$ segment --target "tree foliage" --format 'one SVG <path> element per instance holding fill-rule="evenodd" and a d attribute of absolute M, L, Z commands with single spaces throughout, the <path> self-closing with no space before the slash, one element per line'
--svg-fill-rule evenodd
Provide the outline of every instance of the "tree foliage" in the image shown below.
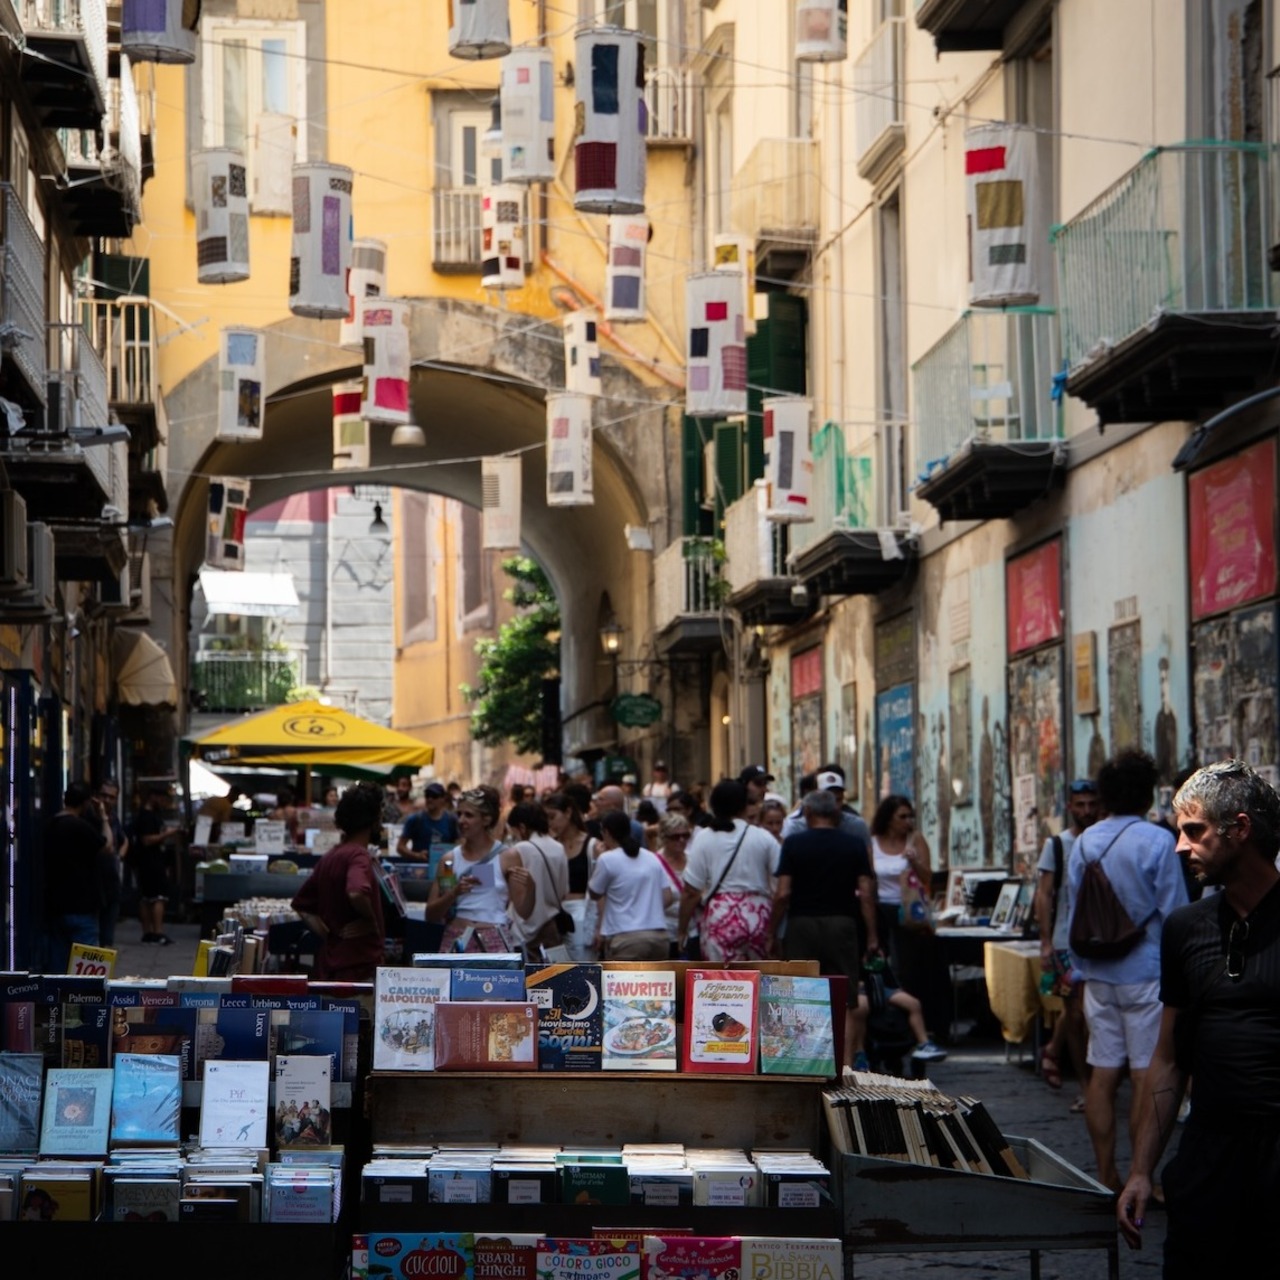
<path fill-rule="evenodd" d="M 503 596 L 517 607 L 517 615 L 501 626 L 496 637 L 478 640 L 475 650 L 482 661 L 477 686 L 460 685 L 464 697 L 473 704 L 470 728 L 472 736 L 490 747 L 510 741 L 520 753 L 539 753 L 541 746 L 542 680 L 559 666 L 559 641 L 547 638 L 561 626 L 558 604 L 543 570 L 531 558 L 513 557 L 502 561 L 502 569 L 514 581 Z"/>

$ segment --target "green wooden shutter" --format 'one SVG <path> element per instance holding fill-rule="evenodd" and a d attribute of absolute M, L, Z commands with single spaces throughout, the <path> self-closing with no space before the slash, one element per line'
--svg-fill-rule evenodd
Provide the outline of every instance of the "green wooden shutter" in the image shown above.
<path fill-rule="evenodd" d="M 710 420 L 699 419 L 685 415 L 682 422 L 682 531 L 684 536 L 696 536 L 710 534 L 712 525 L 712 514 L 703 509 L 704 491 L 704 447 L 711 439 L 712 424 Z"/>
<path fill-rule="evenodd" d="M 748 411 L 746 449 L 747 485 L 764 475 L 764 457 L 762 401 L 766 394 L 785 393 L 803 395 L 807 388 L 807 303 L 803 297 L 781 292 L 768 294 L 768 317 L 757 322 L 757 333 L 747 339 L 748 371 Z"/>
<path fill-rule="evenodd" d="M 716 480 L 716 492 L 714 496 L 714 531 L 717 537 L 721 535 L 725 509 L 743 495 L 744 489 L 744 432 L 741 424 L 737 422 L 716 422 L 714 426 L 714 460 Z"/>

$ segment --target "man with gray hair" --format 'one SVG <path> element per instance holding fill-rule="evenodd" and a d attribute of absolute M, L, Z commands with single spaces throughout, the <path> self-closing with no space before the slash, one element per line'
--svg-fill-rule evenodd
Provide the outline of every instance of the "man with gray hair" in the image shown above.
<path fill-rule="evenodd" d="M 1169 1224 L 1163 1253 L 1165 1280 L 1225 1273 L 1267 1256 L 1273 1243 L 1275 1206 L 1280 1197 L 1280 886 L 1280 797 L 1264 777 L 1236 758 L 1199 769 L 1173 798 L 1179 833 L 1177 848 L 1199 880 L 1223 890 L 1173 912 L 1165 924 L 1161 949 L 1162 1025 L 1148 1072 L 1146 1096 L 1129 1179 L 1117 1203 L 1118 1226 L 1132 1248 L 1141 1247 L 1143 1221 L 1152 1192 L 1152 1175 L 1173 1131 L 1188 1078 L 1195 1077 L 1194 1103 L 1176 1154 L 1162 1174 Z"/>
<path fill-rule="evenodd" d="M 594 794 L 595 818 L 602 819 L 607 812 L 614 811 L 626 813 L 630 816 L 626 794 L 620 786 L 609 783 Z M 631 833 L 636 842 L 642 848 L 647 847 L 644 825 L 632 816 L 631 821 Z"/>

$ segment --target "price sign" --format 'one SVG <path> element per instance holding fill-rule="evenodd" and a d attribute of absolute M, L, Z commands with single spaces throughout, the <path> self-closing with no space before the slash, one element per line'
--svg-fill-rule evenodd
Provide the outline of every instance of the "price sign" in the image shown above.
<path fill-rule="evenodd" d="M 115 949 L 89 946 L 85 944 L 74 943 L 71 948 L 68 974 L 98 976 L 107 978 L 112 977 L 118 953 Z"/>

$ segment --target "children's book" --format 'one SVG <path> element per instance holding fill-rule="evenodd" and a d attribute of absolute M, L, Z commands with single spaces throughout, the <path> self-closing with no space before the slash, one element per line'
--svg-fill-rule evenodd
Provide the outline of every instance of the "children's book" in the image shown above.
<path fill-rule="evenodd" d="M 110 1140 L 112 1145 L 177 1144 L 180 1138 L 180 1119 L 182 1098 L 180 1059 L 175 1055 L 146 1055 L 123 1053 L 115 1055 Z"/>
<path fill-rule="evenodd" d="M 643 1239 L 647 1280 L 740 1280 L 742 1255 L 741 1241 L 736 1238 L 720 1238 L 685 1235 L 648 1235 Z"/>
<path fill-rule="evenodd" d="M 435 1064 L 435 1012 L 440 1003 L 449 1000 L 451 974 L 447 968 L 422 968 L 416 967 L 381 967 L 376 970 L 373 1024 L 373 1068 L 381 1070 L 432 1070 Z"/>
<path fill-rule="evenodd" d="M 539 1244 L 537 1262 L 539 1280 L 588 1280 L 606 1277 L 616 1280 L 639 1280 L 641 1273 L 640 1243 L 636 1240 L 588 1239 L 569 1239 L 546 1237 Z"/>
<path fill-rule="evenodd" d="M 539 1047 L 539 1070 L 599 1071 L 602 1063 L 603 1018 L 601 992 L 601 967 L 597 964 L 557 964 L 553 965 L 528 965 L 525 976 L 526 998 L 538 1007 Z"/>
<path fill-rule="evenodd" d="M 686 973 L 684 1069 L 689 1072 L 701 1072 L 753 1074 L 756 1066 L 759 983 L 759 972 L 689 968 Z"/>
<path fill-rule="evenodd" d="M 218 1060 L 205 1062 L 200 1114 L 199 1140 L 203 1147 L 261 1147 L 266 1145 L 269 1107 L 269 1065 L 264 1061 L 235 1061 Z"/>
<path fill-rule="evenodd" d="M 392 1233 L 368 1232 L 367 1239 L 369 1275 L 388 1277 L 392 1280 L 420 1280 L 424 1277 L 439 1277 L 443 1280 L 474 1280 L 474 1236 L 470 1233 Z"/>
<path fill-rule="evenodd" d="M 332 1067 L 328 1056 L 281 1055 L 276 1058 L 275 1091 L 275 1141 L 280 1148 L 299 1145 L 328 1146 L 332 1141 L 331 1103 Z"/>
<path fill-rule="evenodd" d="M 23 1155 L 36 1153 L 39 1147 L 44 1059 L 40 1052 L 0 1052 L 0 1153 Z"/>
<path fill-rule="evenodd" d="M 602 970 L 603 1022 L 603 1068 L 618 1070 L 677 1070 L 676 979 L 674 971 L 617 969 Z"/>
<path fill-rule="evenodd" d="M 110 1068 L 92 1069 L 54 1068 L 47 1072 L 39 1152 L 41 1156 L 67 1156 L 88 1157 L 106 1155 L 109 1143 L 113 1073 Z"/>
<path fill-rule="evenodd" d="M 830 988 L 829 980 L 821 977 L 797 977 L 763 974 L 760 983 L 760 1069 L 763 1074 L 788 1074 L 830 1077 L 836 1075 Z"/>
<path fill-rule="evenodd" d="M 537 1252 L 541 1237 L 536 1234 L 484 1234 L 477 1232 L 474 1237 L 474 1253 L 473 1280 L 537 1280 Z"/>
<path fill-rule="evenodd" d="M 537 1010 L 533 1004 L 480 1002 L 476 1003 L 442 1003 L 436 1006 L 434 1064 L 436 1070 L 537 1070 L 538 1059 Z"/>

